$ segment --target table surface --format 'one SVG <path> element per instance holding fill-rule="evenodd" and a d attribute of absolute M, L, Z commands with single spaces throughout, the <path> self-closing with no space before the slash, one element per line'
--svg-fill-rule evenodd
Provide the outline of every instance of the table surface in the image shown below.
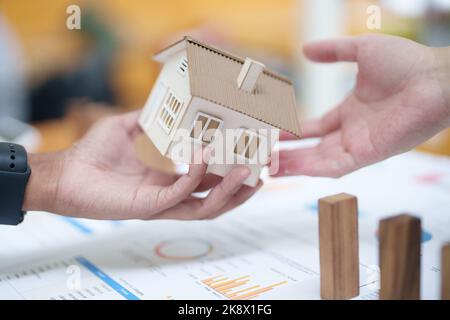
<path fill-rule="evenodd" d="M 407 212 L 422 219 L 421 299 L 438 299 L 440 294 L 440 254 L 442 246 L 450 240 L 449 192 L 450 184 L 450 159 L 416 152 L 408 152 L 338 179 L 295 177 L 276 179 L 264 177 L 265 185 L 254 197 L 238 208 L 215 220 L 189 222 L 164 220 L 146 221 L 106 221 L 79 219 L 38 212 L 29 212 L 24 222 L 17 227 L 0 226 L 0 242 L 9 244 L 0 248 L 0 299 L 254 299 L 320 299 L 317 200 L 322 197 L 344 192 L 357 196 L 359 211 L 360 294 L 356 299 L 378 299 L 378 242 L 377 231 L 379 220 L 393 215 Z M 227 289 L 222 287 L 223 282 L 232 283 Z M 81 277 L 78 283 L 73 276 L 78 273 Z M 242 293 L 242 289 L 254 291 Z"/>

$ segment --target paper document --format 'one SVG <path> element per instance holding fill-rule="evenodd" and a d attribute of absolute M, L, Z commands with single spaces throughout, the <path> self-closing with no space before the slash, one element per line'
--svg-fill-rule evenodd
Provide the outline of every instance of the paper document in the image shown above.
<path fill-rule="evenodd" d="M 362 170 L 340 179 L 329 179 L 301 177 L 266 180 L 264 188 L 253 198 L 241 207 L 216 220 L 195 222 L 161 221 L 127 221 L 123 222 L 95 221 L 62 217 L 46 213 L 30 212 L 20 227 L 0 227 L 0 299 L 234 299 L 238 300 L 261 299 L 320 299 L 317 199 L 343 191 L 357 196 L 359 204 L 360 296 L 355 299 L 377 299 L 379 283 L 377 226 L 379 219 L 394 214 L 407 212 L 421 217 L 423 229 L 422 239 L 421 292 L 422 299 L 438 299 L 440 290 L 440 249 L 444 243 L 450 241 L 450 160 L 411 152 Z"/>

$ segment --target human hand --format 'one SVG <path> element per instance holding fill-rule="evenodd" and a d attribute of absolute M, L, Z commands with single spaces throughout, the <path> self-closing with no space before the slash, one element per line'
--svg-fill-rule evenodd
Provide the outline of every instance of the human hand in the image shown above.
<path fill-rule="evenodd" d="M 411 149 L 427 140 L 440 131 L 450 126 L 450 48 L 430 48 L 399 37 L 376 35 L 368 35 L 307 44 L 304 48 L 305 55 L 310 59 L 317 62 L 356 62 L 358 66 L 357 82 L 354 89 L 345 100 L 323 117 L 303 124 L 303 138 L 322 138 L 317 146 L 292 150 L 284 150 L 279 152 L 279 171 L 274 176 L 304 175 L 313 176 L 339 177 L 363 167 Z M 288 134 L 283 134 L 282 139 L 294 139 Z"/>
<path fill-rule="evenodd" d="M 192 220 L 214 218 L 246 201 L 260 188 L 261 181 L 255 189 L 241 184 L 250 173 L 247 167 L 234 168 L 225 178 L 206 174 L 207 164 L 190 164 L 189 174 L 180 176 L 156 171 L 142 164 L 136 157 L 134 146 L 134 138 L 141 132 L 137 123 L 139 111 L 126 114 L 110 117 L 100 121 L 77 143 L 71 148 L 63 152 L 45 155 L 30 155 L 29 160 L 32 172 L 26 191 L 24 210 L 43 210 L 69 216 L 97 219 L 169 219 Z M 212 189 L 206 198 L 197 198 L 191 194 Z"/>

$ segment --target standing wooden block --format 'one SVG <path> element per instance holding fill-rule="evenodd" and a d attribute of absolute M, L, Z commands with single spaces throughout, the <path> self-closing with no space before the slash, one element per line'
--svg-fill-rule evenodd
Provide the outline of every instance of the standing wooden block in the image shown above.
<path fill-rule="evenodd" d="M 324 299 L 348 299 L 359 295 L 359 265 L 358 220 L 357 197 L 346 194 L 339 194 L 319 199 L 319 234 L 321 297 Z"/>
<path fill-rule="evenodd" d="M 379 226 L 379 251 L 380 277 L 380 299 L 387 300 L 416 300 L 420 299 L 420 257 L 421 235 L 421 219 L 407 214 L 403 214 L 397 216 L 381 220 Z"/>
<path fill-rule="evenodd" d="M 441 299 L 444 300 L 450 300 L 450 243 L 448 243 L 442 248 L 441 269 L 442 278 L 441 291 Z"/>

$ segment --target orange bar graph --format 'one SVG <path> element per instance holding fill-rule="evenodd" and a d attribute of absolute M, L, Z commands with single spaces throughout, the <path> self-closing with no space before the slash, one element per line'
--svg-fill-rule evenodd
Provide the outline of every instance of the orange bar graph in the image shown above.
<path fill-rule="evenodd" d="M 219 283 L 214 285 L 211 285 L 212 288 L 217 290 L 222 289 L 222 290 L 228 287 L 230 287 L 230 284 L 233 288 L 237 283 L 241 283 L 244 282 L 244 285 L 247 281 L 248 283 L 248 280 L 243 281 L 239 281 L 247 278 L 249 277 L 241 277 L 235 279 L 222 282 Z"/>
<path fill-rule="evenodd" d="M 203 284 L 208 285 L 214 282 L 222 281 L 228 278 L 224 278 L 220 275 L 218 276 L 216 276 L 203 280 L 202 281 Z"/>
<path fill-rule="evenodd" d="M 237 292 L 226 295 L 227 297 L 231 299 L 237 296 L 241 293 L 251 290 L 261 287 L 258 285 L 257 285 L 241 290 L 237 291 Z"/>
<path fill-rule="evenodd" d="M 278 286 L 289 283 L 286 281 L 282 281 L 277 283 L 262 287 L 259 285 L 251 285 L 247 288 L 243 288 L 251 281 L 251 277 L 247 275 L 248 276 L 237 277 L 239 278 L 230 279 L 221 275 L 216 276 L 201 280 L 201 283 L 220 294 L 230 299 L 235 300 L 246 300 L 253 299 L 258 297 L 262 294 L 271 290 Z"/>

